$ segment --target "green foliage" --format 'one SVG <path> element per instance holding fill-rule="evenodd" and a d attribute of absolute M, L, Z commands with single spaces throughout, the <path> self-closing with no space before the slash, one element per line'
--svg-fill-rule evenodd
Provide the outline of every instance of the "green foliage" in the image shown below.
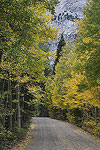
<path fill-rule="evenodd" d="M 18 141 L 22 140 L 26 135 L 27 131 L 27 126 L 26 128 L 24 124 L 24 128 L 19 129 L 16 123 L 15 126 L 13 130 L 14 130 L 13 133 L 13 139 L 15 142 Z"/>
<path fill-rule="evenodd" d="M 5 148 L 6 145 L 10 143 L 8 142 L 12 140 L 12 132 L 6 129 L 6 127 L 5 129 L 3 125 L 0 125 L 0 150 L 4 150 L 2 149 Z"/>
<path fill-rule="evenodd" d="M 76 20 L 78 27 L 78 38 L 73 46 L 72 45 L 68 47 L 68 46 L 63 48 L 58 62 L 55 68 L 55 75 L 48 79 L 45 89 L 46 89 L 46 94 L 45 103 L 51 111 L 50 112 L 50 116 L 58 117 L 57 113 L 59 112 L 54 108 L 61 109 L 66 109 L 67 111 L 67 115 L 66 113 L 67 118 L 70 122 L 75 124 L 94 134 L 98 136 L 100 136 L 99 128 L 100 120 L 100 115 L 99 111 L 100 107 L 100 35 L 100 4 L 99 0 L 92 0 L 87 2 L 86 6 L 84 8 L 84 13 L 83 11 L 84 16 L 83 20 L 77 21 Z"/>
<path fill-rule="evenodd" d="M 74 124 L 80 127 L 82 126 L 82 121 L 81 119 L 82 115 L 81 117 L 81 111 L 78 109 L 71 109 L 73 110 L 68 110 L 67 114 L 66 112 L 67 117 L 66 117 L 70 123 Z"/>
<path fill-rule="evenodd" d="M 0 95 L 0 128 L 1 126 L 0 135 L 1 141 L 3 140 L 4 145 L 7 144 L 6 140 L 10 142 L 21 138 L 27 133 L 24 129 L 24 125 L 26 121 L 28 121 L 33 114 L 39 107 L 41 104 L 43 96 L 43 92 L 40 84 L 45 82 L 46 78 L 44 74 L 44 70 L 48 67 L 48 58 L 50 54 L 45 46 L 48 40 L 55 40 L 58 31 L 53 28 L 49 27 L 50 21 L 52 16 L 46 15 L 45 14 L 48 10 L 54 12 L 54 7 L 57 3 L 57 0 L 49 0 L 51 1 L 43 0 L 18 0 L 14 0 L 10 1 L 8 0 L 0 1 L 0 31 L 1 29 L 0 38 Z"/>
<path fill-rule="evenodd" d="M 51 107 L 53 108 L 50 108 L 49 113 L 50 117 L 55 119 L 62 120 L 66 120 L 66 110 L 63 110 L 55 107 Z"/>
<path fill-rule="evenodd" d="M 85 70 L 85 75 L 89 81 L 91 85 L 95 86 L 98 79 L 99 77 L 100 79 L 100 69 L 99 65 L 100 61 L 100 46 L 99 48 L 100 42 L 100 35 L 99 37 L 100 31 L 100 2 L 95 0 L 94 0 L 87 2 L 87 5 L 84 9 L 84 19 L 79 24 L 79 34 L 80 38 L 77 42 L 77 46 L 78 46 L 77 50 L 77 54 L 80 56 L 84 55 L 83 56 L 83 59 L 81 56 L 81 60 L 84 59 L 85 61 L 84 65 L 82 70 Z"/>
<path fill-rule="evenodd" d="M 62 33 L 61 38 L 58 44 L 57 49 L 57 50 L 56 54 L 57 52 L 56 57 L 53 68 L 53 72 L 55 75 L 55 68 L 57 64 L 59 61 L 61 55 L 62 49 L 66 44 L 65 40 L 64 39 L 63 35 Z"/>
<path fill-rule="evenodd" d="M 93 134 L 99 137 L 100 137 L 100 133 L 99 135 L 100 131 L 100 122 L 98 123 L 94 122 L 96 121 L 91 120 L 89 121 L 85 121 L 83 122 L 83 126 L 82 126 L 84 130 L 88 131 L 88 132 Z"/>

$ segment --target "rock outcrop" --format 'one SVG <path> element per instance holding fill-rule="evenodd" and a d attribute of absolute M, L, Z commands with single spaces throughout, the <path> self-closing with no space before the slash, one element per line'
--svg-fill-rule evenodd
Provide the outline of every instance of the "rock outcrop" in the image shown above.
<path fill-rule="evenodd" d="M 87 0 L 60 0 L 58 4 L 55 9 L 55 13 L 54 17 L 51 21 L 51 23 L 55 28 L 59 27 L 60 28 L 59 32 L 58 37 L 55 43 L 49 42 L 50 48 L 50 50 L 56 50 L 56 47 L 60 39 L 61 34 L 63 33 L 64 37 L 64 38 L 66 42 L 70 40 L 72 42 L 76 39 L 77 35 L 77 26 L 75 24 L 75 19 L 79 20 L 83 18 L 83 7 L 85 4 Z"/>

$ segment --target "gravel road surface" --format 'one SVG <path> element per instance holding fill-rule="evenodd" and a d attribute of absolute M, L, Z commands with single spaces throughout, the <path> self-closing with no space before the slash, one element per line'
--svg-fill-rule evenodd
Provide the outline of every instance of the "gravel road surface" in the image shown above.
<path fill-rule="evenodd" d="M 53 119 L 41 117 L 33 117 L 32 121 L 35 126 L 35 127 L 32 131 L 32 140 L 30 144 L 30 145 L 27 146 L 25 150 L 100 150 L 100 140 L 96 139 L 95 137 L 90 135 L 90 134 L 84 132 L 80 129 L 66 122 L 61 121 Z"/>

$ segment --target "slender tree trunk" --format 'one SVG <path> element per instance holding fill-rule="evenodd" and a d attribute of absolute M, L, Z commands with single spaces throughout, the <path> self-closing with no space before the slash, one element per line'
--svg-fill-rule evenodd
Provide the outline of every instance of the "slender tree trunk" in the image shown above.
<path fill-rule="evenodd" d="M 23 95 L 22 100 L 22 107 L 24 111 L 24 101 L 25 99 Z M 23 122 L 24 122 L 25 118 L 25 115 L 23 111 L 22 115 L 22 119 L 21 117 L 22 121 Z M 22 123 L 22 128 L 23 126 L 23 125 Z"/>
<path fill-rule="evenodd" d="M 4 78 L 2 87 L 1 88 L 1 93 L 0 102 L 0 106 L 1 108 L 3 104 L 4 107 L 4 102 L 3 98 L 4 94 L 4 88 L 5 82 L 5 78 Z M 5 125 L 4 121 L 5 123 L 5 117 L 2 116 L 0 122 L 1 123 L 4 125 Z M 2 84 L 2 79 L 1 82 Z"/>
<path fill-rule="evenodd" d="M 99 120 L 100 122 L 100 108 L 98 108 L 98 112 Z"/>
<path fill-rule="evenodd" d="M 1 104 L 2 102 L 4 106 L 4 97 L 3 99 L 4 95 L 4 91 L 5 83 L 5 78 L 4 78 L 2 91 L 1 102 Z M 3 124 L 5 127 L 5 115 L 3 118 Z"/>
<path fill-rule="evenodd" d="M 95 106 L 94 110 L 95 108 L 95 121 L 97 124 L 97 108 Z"/>
<path fill-rule="evenodd" d="M 82 121 L 81 126 L 82 126 L 84 120 L 83 109 L 81 106 L 81 123 Z"/>
<path fill-rule="evenodd" d="M 9 80 L 9 108 L 10 112 L 9 121 L 10 130 L 12 130 L 13 123 L 11 122 L 13 122 L 12 119 L 13 121 L 12 116 L 12 91 L 11 80 Z"/>
<path fill-rule="evenodd" d="M 21 115 L 20 102 L 20 86 L 18 82 L 17 91 L 17 101 L 18 99 L 17 108 L 17 115 L 18 127 L 21 128 Z"/>
<path fill-rule="evenodd" d="M 1 98 L 1 104 L 3 100 L 4 93 L 5 81 L 5 77 L 4 79 L 2 87 L 2 91 Z"/>

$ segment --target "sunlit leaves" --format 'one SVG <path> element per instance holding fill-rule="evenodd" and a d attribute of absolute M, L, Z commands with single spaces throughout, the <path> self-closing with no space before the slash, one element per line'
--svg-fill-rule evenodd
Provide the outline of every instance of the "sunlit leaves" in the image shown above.
<path fill-rule="evenodd" d="M 68 119 L 70 120 L 74 118 L 74 120 L 76 116 L 71 116 L 70 111 L 72 112 L 75 110 L 80 110 L 82 114 L 87 116 L 83 116 L 83 120 L 86 119 L 88 120 L 89 118 L 90 117 L 96 121 L 97 121 L 96 117 L 98 116 L 98 112 L 94 112 L 94 108 L 99 110 L 100 106 L 100 2 L 95 0 L 90 0 L 86 5 L 84 9 L 84 16 L 83 20 L 77 21 L 76 21 L 78 28 L 78 38 L 75 42 L 74 46 L 68 49 L 68 47 L 64 49 L 63 48 L 62 54 L 56 67 L 55 68 L 55 74 L 51 79 L 49 82 L 51 83 L 46 85 L 46 95 L 50 101 L 52 106 L 63 109 L 65 108 L 69 111 L 68 114 Z M 92 115 L 93 111 L 95 115 L 95 116 Z M 91 111 L 91 115 L 89 114 Z"/>

